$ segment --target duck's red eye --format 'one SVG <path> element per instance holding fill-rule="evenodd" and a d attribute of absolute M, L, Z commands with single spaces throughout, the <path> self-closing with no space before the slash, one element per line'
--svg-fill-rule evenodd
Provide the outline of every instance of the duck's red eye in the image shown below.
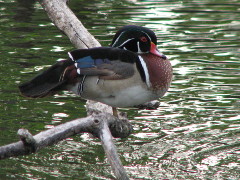
<path fill-rule="evenodd" d="M 147 38 L 143 36 L 139 39 L 143 42 L 147 42 Z"/>

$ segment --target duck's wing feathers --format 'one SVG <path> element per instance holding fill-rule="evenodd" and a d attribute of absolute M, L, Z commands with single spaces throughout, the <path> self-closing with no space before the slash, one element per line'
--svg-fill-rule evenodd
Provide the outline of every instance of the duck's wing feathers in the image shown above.
<path fill-rule="evenodd" d="M 19 85 L 19 87 L 20 91 L 23 96 L 35 98 L 40 97 L 44 97 L 51 94 L 54 94 L 54 92 L 60 90 L 61 86 L 68 81 L 68 79 L 64 79 L 62 78 L 63 74 L 68 74 L 65 72 L 70 72 L 67 70 L 71 67 L 74 67 L 74 63 L 70 60 L 62 60 L 53 65 L 46 70 L 39 74 L 29 81 Z"/>
<path fill-rule="evenodd" d="M 129 51 L 116 48 L 115 48 L 99 47 L 101 48 L 83 49 L 75 50 L 71 52 L 68 53 L 70 58 L 73 60 L 77 69 L 77 73 L 80 75 L 95 76 L 99 76 L 100 79 L 124 79 L 129 77 L 133 75 L 134 73 L 134 65 L 138 60 L 138 55 L 134 53 Z"/>

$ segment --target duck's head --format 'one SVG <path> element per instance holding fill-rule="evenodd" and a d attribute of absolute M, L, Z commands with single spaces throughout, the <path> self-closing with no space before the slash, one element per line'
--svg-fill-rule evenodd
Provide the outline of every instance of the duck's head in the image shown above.
<path fill-rule="evenodd" d="M 150 53 L 154 54 L 158 56 L 163 57 L 164 55 L 158 51 L 156 44 L 157 44 L 157 39 L 155 33 L 151 30 L 145 27 L 138 26 L 132 25 L 129 25 L 122 27 L 115 35 L 111 44 L 112 47 L 115 47 L 131 51 L 139 54 Z"/>

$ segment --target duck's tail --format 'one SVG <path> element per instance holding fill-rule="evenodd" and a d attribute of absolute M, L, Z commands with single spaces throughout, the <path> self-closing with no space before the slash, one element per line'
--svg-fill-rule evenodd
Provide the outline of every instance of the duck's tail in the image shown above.
<path fill-rule="evenodd" d="M 64 61 L 60 61 L 53 65 L 45 71 L 38 75 L 36 77 L 29 81 L 20 85 L 19 86 L 20 91 L 23 96 L 35 98 L 42 97 L 44 97 L 48 95 L 52 95 L 56 93 L 58 91 L 63 89 L 63 86 L 69 78 L 65 75 L 69 73 L 68 72 L 69 67 L 75 63 L 71 60 L 62 60 Z"/>

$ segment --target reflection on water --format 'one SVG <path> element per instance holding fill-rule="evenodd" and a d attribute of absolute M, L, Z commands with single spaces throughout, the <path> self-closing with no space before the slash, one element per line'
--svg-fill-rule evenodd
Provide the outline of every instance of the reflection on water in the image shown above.
<path fill-rule="evenodd" d="M 106 46 L 110 43 L 112 36 L 121 25 L 132 24 L 143 25 L 154 30 L 158 37 L 158 48 L 171 59 L 174 70 L 174 78 L 170 91 L 162 98 L 160 107 L 156 110 L 121 109 L 127 111 L 134 127 L 134 133 L 126 139 L 116 139 L 117 144 L 121 158 L 126 169 L 132 179 L 239 179 L 239 163 L 240 101 L 239 61 L 240 57 L 240 38 L 239 4 L 238 0 L 224 1 L 207 0 L 203 1 L 128 1 L 95 1 L 88 2 L 82 0 L 69 2 L 71 7 L 89 30 L 100 40 L 102 45 Z M 84 101 L 68 92 L 64 92 L 56 96 L 43 99 L 31 100 L 20 96 L 16 87 L 21 82 L 25 81 L 57 60 L 66 58 L 66 52 L 73 49 L 68 39 L 55 28 L 39 5 L 34 1 L 17 0 L 13 1 L 0 1 L 0 43 L 1 67 L 0 94 L 1 117 L 0 124 L 0 145 L 6 144 L 17 140 L 16 131 L 21 127 L 29 129 L 33 134 L 75 118 L 86 116 Z M 1 169 L 0 174 L 9 179 L 42 179 L 61 178 L 72 179 L 82 177 L 86 179 L 113 179 L 112 174 L 99 141 L 84 134 L 67 140 L 31 156 L 14 158 L 0 162 Z"/>

